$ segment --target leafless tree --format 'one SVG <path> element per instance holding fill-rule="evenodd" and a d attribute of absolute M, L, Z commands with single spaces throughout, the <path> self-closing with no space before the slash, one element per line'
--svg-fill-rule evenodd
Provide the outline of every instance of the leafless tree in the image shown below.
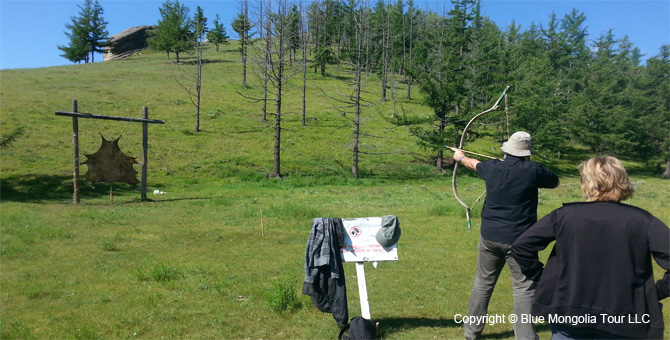
<path fill-rule="evenodd" d="M 343 106 L 337 107 L 345 117 L 348 112 L 353 111 L 354 115 L 352 120 L 353 130 L 352 157 L 352 175 L 359 178 L 359 156 L 362 153 L 359 148 L 361 133 L 360 129 L 362 120 L 362 114 L 363 108 L 371 105 L 370 101 L 365 100 L 363 97 L 364 90 L 363 73 L 367 58 L 364 49 L 368 42 L 370 31 L 370 11 L 366 0 L 360 2 L 350 1 L 350 5 L 353 9 L 351 12 L 351 23 L 355 28 L 355 57 L 350 66 L 354 75 L 354 80 L 348 84 L 353 87 L 352 93 L 348 95 L 340 95 L 340 99 L 324 92 L 323 93 Z"/>
<path fill-rule="evenodd" d="M 253 64 L 258 78 L 263 84 L 263 96 L 259 98 L 249 95 L 243 94 L 247 99 L 263 102 L 265 107 L 265 103 L 274 101 L 275 107 L 272 125 L 274 129 L 274 144 L 273 151 L 274 159 L 273 170 L 269 177 L 281 178 L 281 144 L 283 105 L 283 95 L 287 88 L 287 81 L 295 74 L 304 70 L 304 65 L 296 65 L 290 67 L 289 53 L 290 49 L 290 30 L 289 5 L 288 0 L 259 0 L 258 22 L 264 32 L 260 39 L 252 45 Z"/>
<path fill-rule="evenodd" d="M 203 44 L 202 40 L 204 34 L 194 34 L 191 39 L 192 49 L 185 52 L 189 55 L 190 61 L 180 66 L 181 73 L 181 77 L 175 77 L 175 79 L 178 84 L 189 96 L 192 103 L 196 109 L 196 116 L 195 131 L 196 133 L 200 132 L 200 113 L 201 103 L 202 81 L 203 49 Z M 196 25 L 200 26 L 202 24 L 196 21 Z"/>
<path fill-rule="evenodd" d="M 299 23 L 300 27 L 300 41 L 302 52 L 303 81 L 302 92 L 302 126 L 306 126 L 306 100 L 307 78 L 307 53 L 308 35 L 307 20 L 305 20 L 305 9 L 304 2 L 301 0 L 300 3 L 300 19 Z"/>

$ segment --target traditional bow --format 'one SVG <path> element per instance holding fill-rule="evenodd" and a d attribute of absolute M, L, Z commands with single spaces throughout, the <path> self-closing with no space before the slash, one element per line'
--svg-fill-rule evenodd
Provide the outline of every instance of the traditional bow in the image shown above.
<path fill-rule="evenodd" d="M 468 230 L 471 230 L 471 223 L 470 212 L 472 209 L 479 201 L 486 191 L 483 192 L 470 206 L 464 202 L 458 194 L 458 192 L 456 184 L 457 172 L 459 164 L 457 161 L 454 166 L 452 181 L 452 189 L 455 197 L 464 208 L 465 208 L 468 227 Z M 470 128 L 475 120 L 487 113 L 497 110 L 499 106 L 500 102 L 507 92 L 510 86 L 506 86 L 502 93 L 493 106 L 490 108 L 477 114 L 468 122 L 463 130 L 458 148 L 459 149 L 463 149 L 464 143 L 466 136 L 467 132 Z"/>

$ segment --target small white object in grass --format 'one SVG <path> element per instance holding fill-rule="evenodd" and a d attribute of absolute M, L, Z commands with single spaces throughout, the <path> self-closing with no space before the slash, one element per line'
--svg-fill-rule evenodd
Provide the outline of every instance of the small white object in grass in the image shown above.
<path fill-rule="evenodd" d="M 159 194 L 160 194 L 160 190 L 155 190 L 153 191 L 154 195 Z"/>

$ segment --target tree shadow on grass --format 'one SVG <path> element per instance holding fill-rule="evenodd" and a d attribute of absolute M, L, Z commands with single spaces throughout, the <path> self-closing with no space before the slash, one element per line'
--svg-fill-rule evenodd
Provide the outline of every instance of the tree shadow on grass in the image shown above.
<path fill-rule="evenodd" d="M 25 175 L 8 176 L 2 179 L 0 185 L 0 201 L 9 201 L 31 203 L 36 203 L 48 201 L 63 201 L 72 200 L 73 196 L 73 183 L 72 176 L 58 175 L 27 174 Z M 110 184 L 106 183 L 102 183 L 97 185 L 93 188 L 87 180 L 80 180 L 80 199 L 84 200 L 104 197 L 110 195 Z M 137 193 L 139 198 L 139 188 L 130 185 L 119 183 L 114 183 L 112 189 L 114 194 L 128 194 Z"/>
<path fill-rule="evenodd" d="M 558 159 L 555 154 L 544 154 L 540 156 L 532 156 L 531 159 L 540 163 L 544 166 L 555 172 L 561 177 L 579 177 L 579 164 L 597 155 L 587 150 L 567 147 Z M 645 176 L 660 177 L 665 169 L 661 163 L 656 165 L 639 162 L 639 159 L 622 155 L 612 155 L 622 161 L 627 161 L 631 162 L 625 166 L 627 172 L 629 176 Z"/>

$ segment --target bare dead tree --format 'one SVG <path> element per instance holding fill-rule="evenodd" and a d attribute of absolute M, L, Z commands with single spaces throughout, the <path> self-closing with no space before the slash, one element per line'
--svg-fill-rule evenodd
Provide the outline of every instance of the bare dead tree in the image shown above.
<path fill-rule="evenodd" d="M 300 27 L 300 41 L 302 52 L 303 81 L 302 90 L 302 126 L 306 126 L 306 99 L 307 77 L 307 63 L 306 56 L 307 58 L 308 30 L 307 26 L 308 21 L 305 18 L 305 11 L 304 2 L 301 0 L 300 3 L 300 19 L 299 23 Z"/>
<path fill-rule="evenodd" d="M 264 33 L 259 41 L 252 45 L 253 63 L 256 77 L 263 83 L 263 97 L 257 97 L 241 94 L 248 99 L 265 103 L 274 101 L 275 106 L 274 115 L 275 119 L 271 122 L 274 132 L 274 145 L 273 149 L 274 161 L 272 173 L 268 177 L 282 178 L 281 169 L 281 144 L 283 105 L 283 95 L 286 90 L 286 82 L 298 72 L 304 70 L 304 65 L 289 66 L 290 62 L 288 55 L 290 51 L 290 33 L 291 35 L 288 0 L 260 0 L 265 2 L 260 3 L 258 21 L 263 28 Z"/>
<path fill-rule="evenodd" d="M 197 35 L 193 35 L 191 42 L 192 46 L 192 49 L 186 51 L 190 61 L 180 65 L 181 77 L 174 77 L 179 86 L 188 94 L 190 99 L 196 110 L 196 116 L 195 131 L 196 133 L 200 132 L 200 117 L 201 99 L 202 85 L 203 45 Z"/>
<path fill-rule="evenodd" d="M 359 171 L 359 156 L 362 153 L 359 148 L 361 133 L 362 112 L 364 108 L 370 106 L 371 102 L 363 99 L 363 72 L 367 58 L 363 51 L 370 33 L 369 7 L 367 5 L 367 1 L 364 0 L 356 4 L 351 3 L 359 10 L 353 10 L 351 23 L 355 26 L 356 56 L 350 65 L 354 74 L 354 81 L 347 83 L 353 87 L 353 91 L 348 95 L 340 95 L 339 98 L 328 94 L 324 91 L 321 92 L 343 106 L 336 107 L 344 116 L 353 110 L 354 115 L 352 120 L 353 130 L 352 159 L 352 175 L 358 178 L 360 176 Z"/>
<path fill-rule="evenodd" d="M 248 24 L 247 27 L 243 32 L 244 36 L 244 43 L 242 47 L 243 51 L 242 50 L 243 66 L 243 86 L 247 86 L 247 68 L 248 48 L 250 36 L 248 31 L 252 28 Z M 248 0 L 243 0 L 243 4 L 242 9 L 244 17 L 249 22 L 248 4 Z"/>
<path fill-rule="evenodd" d="M 261 32 L 261 39 L 265 41 L 266 44 L 265 49 L 265 67 L 269 67 L 271 64 L 272 53 L 271 26 L 271 1 L 267 1 L 264 9 L 264 2 L 261 0 L 260 5 L 260 26 L 262 27 Z M 267 106 L 269 73 L 267 70 L 263 72 L 264 78 L 264 96 L 262 114 L 262 121 L 267 121 Z"/>
<path fill-rule="evenodd" d="M 251 25 L 249 17 L 248 0 L 239 0 L 240 11 L 236 19 L 232 23 L 233 30 L 237 32 L 239 36 L 239 40 L 241 44 L 242 70 L 242 86 L 247 87 L 247 69 L 248 47 L 250 43 L 250 35 Z"/>
<path fill-rule="evenodd" d="M 364 20 L 365 12 L 364 10 L 359 10 L 358 21 L 355 17 L 356 27 L 356 56 L 355 79 L 355 97 L 352 98 L 355 106 L 354 129 L 354 140 L 352 160 L 352 175 L 358 178 L 359 176 L 359 150 L 360 128 L 361 100 L 361 80 L 362 58 L 362 52 L 364 36 L 366 33 L 363 29 L 368 20 Z"/>
<path fill-rule="evenodd" d="M 410 0 L 408 2 L 408 9 L 407 16 L 409 20 L 409 36 L 408 40 L 409 44 L 409 49 L 407 54 L 407 58 L 404 65 L 413 65 L 413 54 L 412 54 L 414 38 L 414 18 L 415 14 L 414 1 Z M 407 99 L 411 101 L 411 93 L 413 78 L 411 74 L 405 71 L 407 78 Z M 403 21 L 404 24 L 404 18 Z"/>
<path fill-rule="evenodd" d="M 390 19 L 390 15 L 391 7 L 386 5 L 383 15 L 382 46 L 382 73 L 381 84 L 382 88 L 381 101 L 384 102 L 387 100 L 386 96 L 387 92 L 389 71 L 389 61 L 391 53 L 390 48 L 391 32 Z"/>

